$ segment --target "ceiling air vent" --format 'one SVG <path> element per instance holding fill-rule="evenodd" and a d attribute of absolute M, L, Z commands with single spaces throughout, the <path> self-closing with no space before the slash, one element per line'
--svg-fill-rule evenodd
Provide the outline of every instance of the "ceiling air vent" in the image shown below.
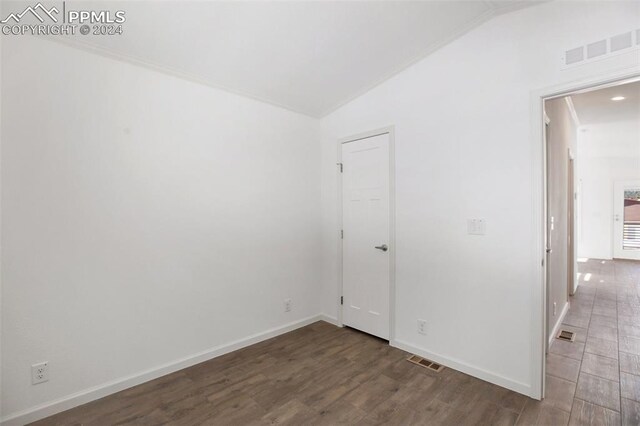
<path fill-rule="evenodd" d="M 573 342 L 575 339 L 575 333 L 567 330 L 560 330 L 557 336 L 557 339 L 567 341 Z"/>
<path fill-rule="evenodd" d="M 633 49 L 640 49 L 640 29 L 636 29 L 584 45 L 566 50 L 563 55 L 562 62 L 562 68 L 566 68 L 607 58 L 615 54 L 628 52 Z"/>
<path fill-rule="evenodd" d="M 442 371 L 445 368 L 442 365 L 426 359 L 418 356 L 417 355 L 413 355 L 408 358 L 408 362 L 409 361 L 415 364 L 429 369 L 433 371 L 438 372 Z"/>

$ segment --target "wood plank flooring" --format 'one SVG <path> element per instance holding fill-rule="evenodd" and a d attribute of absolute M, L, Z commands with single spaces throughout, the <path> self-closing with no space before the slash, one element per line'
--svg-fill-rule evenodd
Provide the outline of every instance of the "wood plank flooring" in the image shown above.
<path fill-rule="evenodd" d="M 155 380 L 39 421 L 36 425 L 161 425 L 255 425 L 278 424 L 303 425 L 365 425 L 382 424 L 417 425 L 514 425 L 529 398 L 450 369 L 436 373 L 406 361 L 409 354 L 389 346 L 386 342 L 348 328 L 342 329 L 324 322 L 318 322 L 309 326 Z"/>
<path fill-rule="evenodd" d="M 450 369 L 436 373 L 405 361 L 409 354 L 389 346 L 386 342 L 348 328 L 343 329 L 320 322 L 104 398 L 37 422 L 41 425 L 253 425 L 279 424 L 300 425 L 544 425 L 640 425 L 640 262 L 589 260 L 580 264 L 580 286 L 562 327 L 577 333 L 576 342 L 554 341 L 547 359 L 546 399 L 537 401 Z"/>

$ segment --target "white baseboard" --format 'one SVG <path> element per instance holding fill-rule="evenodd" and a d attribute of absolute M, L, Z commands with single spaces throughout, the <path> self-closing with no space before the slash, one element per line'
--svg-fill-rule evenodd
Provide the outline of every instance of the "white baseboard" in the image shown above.
<path fill-rule="evenodd" d="M 445 366 L 494 384 L 531 397 L 532 389 L 529 384 L 518 382 L 503 376 L 471 365 L 459 360 L 433 353 L 405 342 L 398 340 L 390 341 L 390 345 L 436 362 Z"/>
<path fill-rule="evenodd" d="M 555 337 L 557 334 L 566 315 L 569 309 L 569 303 L 565 302 L 560 315 L 553 328 L 551 333 L 548 337 L 548 347 L 551 347 Z"/>
<path fill-rule="evenodd" d="M 576 278 L 574 282 L 574 287 L 573 291 L 571 295 L 572 296 L 576 294 L 580 285 L 580 283 L 578 279 Z"/>
<path fill-rule="evenodd" d="M 613 258 L 612 253 L 606 253 L 608 254 L 600 253 L 591 253 L 587 255 L 581 254 L 577 254 L 577 258 L 595 259 L 602 260 L 613 260 Z"/>
<path fill-rule="evenodd" d="M 326 314 L 320 314 L 319 319 L 336 326 L 340 327 L 339 323 L 338 325 L 338 320 L 336 317 L 330 316 Z"/>
<path fill-rule="evenodd" d="M 212 348 L 136 374 L 99 385 L 32 408 L 8 415 L 0 421 L 3 426 L 21 426 L 78 406 L 163 376 L 228 353 L 297 329 L 321 320 L 333 323 L 331 317 L 324 315 L 315 315 L 310 317 L 283 325 L 227 344 Z"/>

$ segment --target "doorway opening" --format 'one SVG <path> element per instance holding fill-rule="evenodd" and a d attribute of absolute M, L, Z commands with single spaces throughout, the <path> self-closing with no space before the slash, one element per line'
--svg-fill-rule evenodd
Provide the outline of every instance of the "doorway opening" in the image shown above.
<path fill-rule="evenodd" d="M 634 181 L 616 181 L 614 187 L 613 203 L 614 201 L 613 252 L 614 258 L 619 259 L 636 260 L 640 260 L 640 180 Z"/>
<path fill-rule="evenodd" d="M 584 404 L 593 404 L 620 414 L 624 399 L 635 400 L 620 383 L 640 381 L 640 370 L 630 371 L 628 360 L 640 356 L 640 80 L 635 78 L 580 90 L 544 99 L 543 109 L 546 119 L 544 137 L 544 195 L 543 218 L 545 257 L 543 261 L 546 297 L 544 337 L 547 350 L 543 362 L 543 389 L 549 383 L 574 383 L 566 388 L 574 390 L 574 398 Z M 573 333 L 574 340 L 561 339 L 567 333 Z"/>

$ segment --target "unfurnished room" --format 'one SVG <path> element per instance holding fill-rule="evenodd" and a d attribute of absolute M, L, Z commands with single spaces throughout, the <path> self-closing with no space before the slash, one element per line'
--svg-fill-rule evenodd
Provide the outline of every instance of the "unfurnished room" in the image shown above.
<path fill-rule="evenodd" d="M 4 1 L 0 1 L 0 426 L 110 425 L 640 425 L 640 0 L 206 1 Z"/>

